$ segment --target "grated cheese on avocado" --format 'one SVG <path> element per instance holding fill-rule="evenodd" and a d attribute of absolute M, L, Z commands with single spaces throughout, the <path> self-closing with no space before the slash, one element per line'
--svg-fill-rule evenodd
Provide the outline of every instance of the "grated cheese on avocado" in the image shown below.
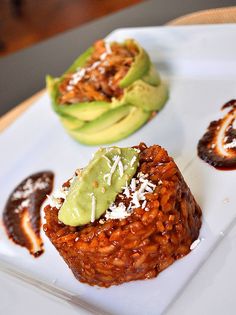
<path fill-rule="evenodd" d="M 108 177 L 107 174 L 103 177 L 105 178 L 105 176 L 107 176 L 107 183 L 110 187 L 111 184 L 112 176 L 115 171 L 118 164 L 120 160 L 120 156 L 116 155 L 115 155 L 113 159 L 114 162 L 112 166 L 109 175 L 108 173 Z"/>
<path fill-rule="evenodd" d="M 91 194 L 92 199 L 91 206 L 91 222 L 93 223 L 95 220 L 96 204 L 96 199 L 94 195 L 94 193 Z"/>
<path fill-rule="evenodd" d="M 119 173 L 120 177 L 123 177 L 124 171 L 124 169 L 123 164 L 121 160 L 120 159 L 118 163 Z"/>
<path fill-rule="evenodd" d="M 132 167 L 137 159 L 136 155 L 135 157 L 134 155 L 132 159 L 131 158 L 130 166 Z"/>

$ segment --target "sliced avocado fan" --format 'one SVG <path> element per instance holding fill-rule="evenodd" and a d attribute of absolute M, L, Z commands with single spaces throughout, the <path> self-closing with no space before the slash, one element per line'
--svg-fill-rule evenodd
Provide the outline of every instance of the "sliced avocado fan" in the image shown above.
<path fill-rule="evenodd" d="M 82 127 L 85 123 L 84 121 L 77 119 L 73 117 L 67 116 L 63 116 L 65 117 L 60 117 L 60 120 L 65 129 L 72 130 L 74 130 Z"/>
<path fill-rule="evenodd" d="M 67 74 L 75 72 L 78 68 L 82 68 L 93 53 L 95 48 L 91 47 L 78 57 L 69 69 L 59 78 L 54 78 L 47 75 L 47 88 L 51 99 L 52 107 L 59 117 L 62 124 L 69 135 L 79 142 L 89 145 L 107 144 L 115 142 L 124 138 L 130 135 L 138 129 L 152 117 L 152 113 L 161 110 L 168 98 L 168 89 L 166 84 L 162 81 L 158 72 L 155 67 L 151 62 L 147 53 L 135 40 L 129 39 L 120 45 L 127 46 L 132 45 L 136 47 L 137 53 L 129 70 L 122 80 L 118 84 L 123 90 L 123 95 L 119 98 L 112 98 L 110 102 L 106 101 L 101 101 L 81 102 L 70 104 L 59 104 L 60 91 L 58 87 Z"/>
<path fill-rule="evenodd" d="M 81 128 L 74 130 L 68 130 L 68 133 L 76 140 L 84 144 L 90 145 L 103 144 L 107 144 L 115 142 L 127 137 L 134 132 L 140 128 L 151 116 L 152 112 L 145 112 L 140 108 L 135 107 L 126 105 L 112 110 L 99 117 L 98 119 L 86 124 Z"/>

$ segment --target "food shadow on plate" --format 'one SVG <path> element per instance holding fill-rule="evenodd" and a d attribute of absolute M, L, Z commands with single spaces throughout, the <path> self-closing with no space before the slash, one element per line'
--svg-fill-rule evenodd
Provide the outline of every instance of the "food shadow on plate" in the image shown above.
<path fill-rule="evenodd" d="M 205 171 L 204 170 L 204 166 L 199 159 L 196 154 L 195 154 L 185 167 L 182 169 L 183 175 L 195 198 L 197 202 L 200 206 L 203 212 L 203 219 L 204 217 L 204 212 L 207 196 L 207 191 L 205 183 L 206 181 L 207 175 Z"/>

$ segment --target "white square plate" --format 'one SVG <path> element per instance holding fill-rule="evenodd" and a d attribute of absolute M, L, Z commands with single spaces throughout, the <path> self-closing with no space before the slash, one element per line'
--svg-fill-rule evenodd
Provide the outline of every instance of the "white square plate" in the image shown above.
<path fill-rule="evenodd" d="M 170 98 L 165 107 L 154 119 L 133 135 L 117 144 L 121 146 L 135 145 L 141 141 L 151 144 L 159 144 L 166 148 L 174 158 L 203 211 L 203 223 L 200 235 L 203 240 L 197 248 L 184 258 L 176 262 L 164 271 L 156 278 L 151 280 L 130 282 L 119 286 L 114 286 L 108 289 L 91 287 L 76 280 L 55 249 L 44 235 L 45 253 L 37 259 L 32 258 L 27 251 L 9 241 L 2 226 L 0 226 L 0 268 L 67 300 L 92 313 L 132 315 L 133 314 L 161 314 L 209 256 L 223 234 L 233 222 L 236 216 L 235 171 L 218 171 L 201 161 L 196 154 L 197 143 L 211 121 L 219 117 L 221 105 L 236 96 L 236 78 L 235 74 L 236 64 L 236 25 L 225 25 L 223 26 L 162 27 L 120 29 L 109 35 L 107 39 L 120 41 L 126 38 L 135 38 L 145 47 L 163 77 L 170 83 Z M 55 188 L 72 175 L 75 168 L 84 166 L 97 148 L 80 145 L 68 137 L 50 107 L 48 96 L 45 94 L 25 113 L 0 136 L 1 156 L 0 154 L 1 212 L 9 194 L 16 185 L 28 175 L 41 170 L 50 169 L 55 172 Z"/>

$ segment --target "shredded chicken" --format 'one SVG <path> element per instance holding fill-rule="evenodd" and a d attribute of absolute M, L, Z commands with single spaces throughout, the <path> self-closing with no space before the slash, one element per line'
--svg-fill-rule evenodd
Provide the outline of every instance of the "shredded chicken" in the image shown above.
<path fill-rule="evenodd" d="M 127 73 L 137 53 L 137 47 L 131 43 L 125 46 L 117 43 L 113 43 L 109 45 L 102 40 L 100 40 L 94 43 L 94 50 L 91 56 L 87 61 L 83 68 L 78 68 L 76 72 L 67 74 L 62 82 L 59 86 L 59 90 L 61 94 L 59 97 L 59 103 L 64 105 L 78 102 L 93 101 L 111 101 L 112 97 L 120 98 L 124 92 L 119 86 L 120 81 Z"/>

